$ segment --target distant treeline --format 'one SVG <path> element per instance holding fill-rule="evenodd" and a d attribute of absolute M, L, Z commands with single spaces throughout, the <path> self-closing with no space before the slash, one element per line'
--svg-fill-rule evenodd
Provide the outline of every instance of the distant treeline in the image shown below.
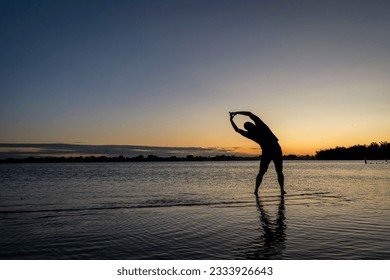
<path fill-rule="evenodd" d="M 126 157 L 121 155 L 121 156 L 110 157 L 104 156 L 93 156 L 59 157 L 39 157 L 17 158 L 8 158 L 4 160 L 0 160 L 0 162 L 7 163 L 41 163 L 82 162 L 152 162 L 175 161 L 218 161 L 239 160 L 258 159 L 258 157 L 253 157 L 247 158 L 232 156 L 226 156 L 224 155 L 212 157 L 206 157 L 189 155 L 185 157 L 178 157 L 174 156 L 170 157 L 160 157 L 155 155 L 151 155 L 145 156 L 141 155 L 134 157 Z"/>
<path fill-rule="evenodd" d="M 101 156 L 46 157 L 9 158 L 0 160 L 0 163 L 56 163 L 89 162 L 159 162 L 182 161 L 236 161 L 259 160 L 259 156 L 249 156 L 247 157 L 231 155 L 201 156 L 188 155 L 184 157 L 170 156 L 172 157 L 161 157 L 154 155 L 145 156 L 141 155 L 134 157 L 126 157 L 122 155 L 113 157 Z M 361 160 L 365 159 L 372 160 L 386 160 L 390 158 L 390 153 L 389 144 L 385 142 L 376 143 L 374 142 L 369 145 L 356 145 L 348 148 L 340 147 L 317 151 L 315 156 L 308 156 L 286 155 L 282 158 L 286 160 L 310 160 L 314 159 L 323 160 Z"/>
<path fill-rule="evenodd" d="M 153 155 L 144 156 L 140 155 L 135 157 L 129 157 L 119 156 L 115 157 L 99 156 L 89 156 L 67 157 L 38 157 L 16 158 L 9 158 L 1 160 L 0 159 L 0 163 L 62 163 L 85 162 L 161 162 L 184 161 L 236 161 L 259 160 L 259 156 L 245 157 L 230 155 L 220 155 L 211 157 L 188 155 L 185 157 L 178 157 L 174 156 L 168 157 L 161 157 Z M 284 157 L 285 159 L 292 160 L 309 159 L 313 159 L 313 157 L 306 156 L 302 157 L 294 155 L 289 155 Z"/>
<path fill-rule="evenodd" d="M 320 160 L 361 160 L 365 159 L 372 160 L 386 160 L 390 158 L 390 154 L 389 143 L 385 142 L 376 143 L 374 142 L 369 145 L 356 145 L 348 148 L 344 147 L 338 147 L 325 150 L 317 151 L 316 154 L 316 158 Z"/>

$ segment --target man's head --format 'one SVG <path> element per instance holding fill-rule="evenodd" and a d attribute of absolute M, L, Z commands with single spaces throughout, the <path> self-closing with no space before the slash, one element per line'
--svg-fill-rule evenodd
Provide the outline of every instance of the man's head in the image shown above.
<path fill-rule="evenodd" d="M 246 122 L 244 123 L 244 127 L 247 131 L 251 132 L 249 131 L 254 131 L 256 128 L 255 124 L 254 124 L 251 122 Z"/>

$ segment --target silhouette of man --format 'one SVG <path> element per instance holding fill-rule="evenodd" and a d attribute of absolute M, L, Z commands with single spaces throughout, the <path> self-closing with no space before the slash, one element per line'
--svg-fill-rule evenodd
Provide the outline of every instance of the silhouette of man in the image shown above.
<path fill-rule="evenodd" d="M 259 144 L 262 150 L 262 155 L 260 163 L 260 169 L 258 174 L 256 178 L 256 184 L 254 193 L 257 197 L 258 191 L 264 175 L 267 171 L 271 160 L 273 160 L 277 174 L 281 192 L 281 196 L 285 194 L 284 187 L 283 162 L 282 151 L 277 138 L 265 123 L 257 116 L 250 112 L 246 111 L 239 111 L 237 112 L 229 112 L 230 116 L 230 120 L 234 130 L 243 136 L 250 139 Z M 239 129 L 235 123 L 233 119 L 236 114 L 247 116 L 255 123 L 249 122 L 244 123 L 244 127 L 246 130 Z"/>

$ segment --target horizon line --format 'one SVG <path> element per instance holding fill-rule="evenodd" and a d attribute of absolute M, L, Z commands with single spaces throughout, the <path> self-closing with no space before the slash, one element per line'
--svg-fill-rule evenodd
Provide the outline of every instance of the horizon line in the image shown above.
<path fill-rule="evenodd" d="M 198 147 L 190 146 L 186 147 L 170 146 L 129 145 L 127 144 L 82 144 L 52 143 L 0 143 L 0 158 L 15 157 L 46 156 L 117 156 L 124 155 L 122 156 L 132 157 L 142 155 L 144 156 L 153 155 L 164 157 L 189 155 L 200 156 L 214 156 L 224 154 L 239 156 L 250 156 L 250 154 L 237 152 L 238 147 Z"/>
<path fill-rule="evenodd" d="M 140 155 L 145 156 L 154 155 L 160 157 L 172 157 L 174 156 L 181 157 L 189 155 L 198 156 L 216 156 L 221 155 L 249 157 L 263 154 L 259 147 L 256 153 L 252 153 L 242 152 L 242 147 L 199 147 L 189 146 L 185 147 L 181 146 L 164 146 L 142 145 L 116 144 L 96 144 L 74 143 L 64 143 L 58 142 L 56 143 L 0 143 L 0 159 L 11 158 L 58 156 L 104 156 L 113 157 L 118 156 L 135 157 Z M 285 153 L 284 156 L 292 155 L 299 156 L 313 156 L 316 154 Z M 355 144 L 355 146 L 368 146 L 365 144 Z M 382 141 L 378 143 L 389 143 L 386 141 Z M 321 149 L 320 151 L 327 149 Z"/>

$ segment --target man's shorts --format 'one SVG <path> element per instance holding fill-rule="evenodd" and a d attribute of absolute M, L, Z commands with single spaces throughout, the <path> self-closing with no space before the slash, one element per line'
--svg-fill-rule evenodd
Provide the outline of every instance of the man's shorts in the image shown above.
<path fill-rule="evenodd" d="M 260 163 L 260 172 L 265 173 L 267 172 L 268 168 L 269 165 L 271 161 L 274 161 L 275 168 L 278 173 L 283 171 L 283 157 L 281 148 L 279 144 L 275 143 L 274 145 L 268 147 L 264 147 L 262 150 L 262 155 Z"/>

